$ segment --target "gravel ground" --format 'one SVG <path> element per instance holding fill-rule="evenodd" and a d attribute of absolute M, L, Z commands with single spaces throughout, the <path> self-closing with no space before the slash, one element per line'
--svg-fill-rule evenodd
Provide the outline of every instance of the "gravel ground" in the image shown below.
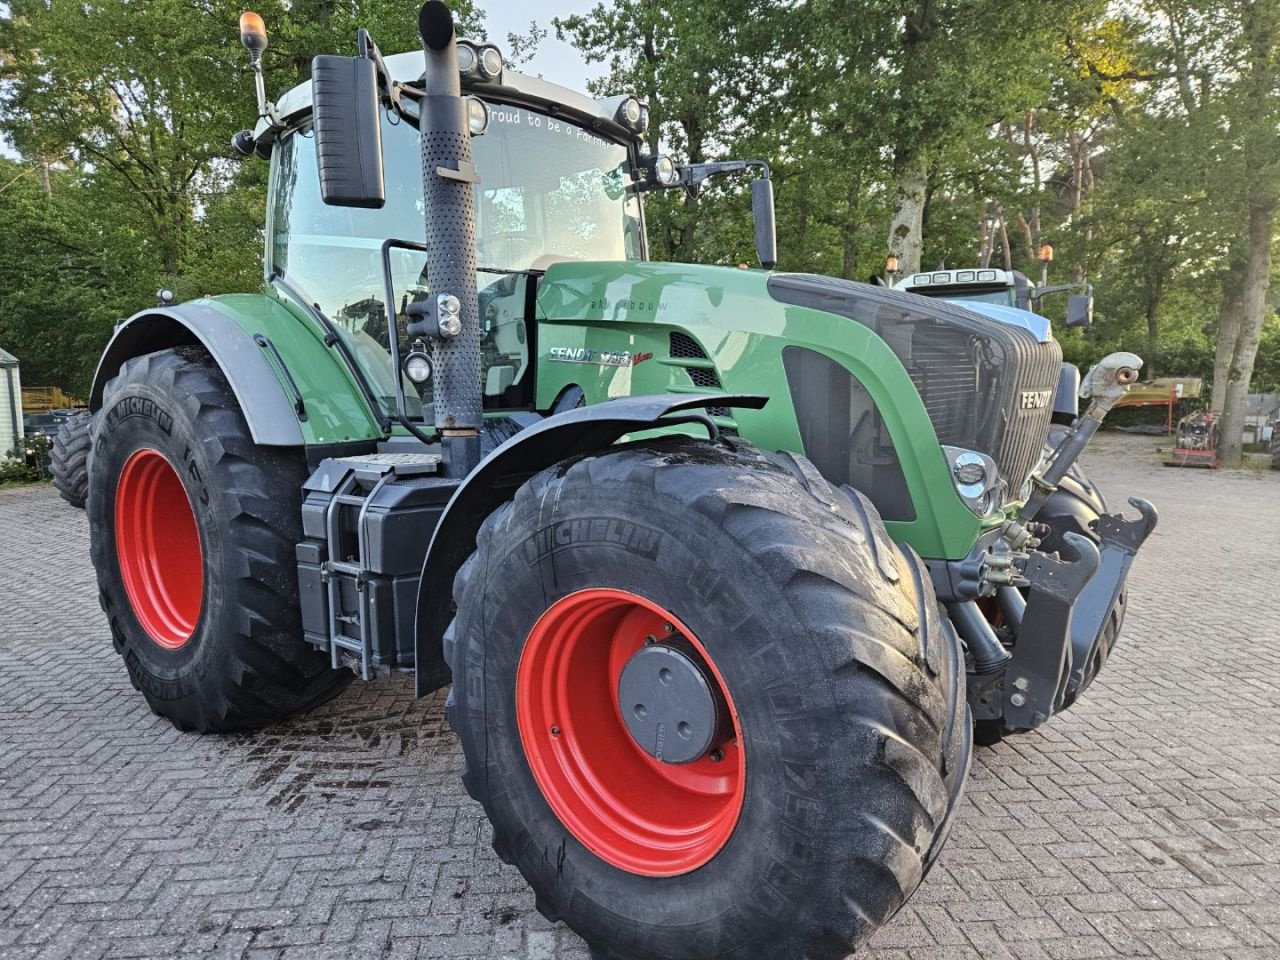
<path fill-rule="evenodd" d="M 486 821 L 459 784 L 461 753 L 444 720 L 442 695 L 415 702 L 408 676 L 353 687 L 338 700 L 300 720 L 250 736 L 184 736 L 153 716 L 129 684 L 96 603 L 84 516 L 39 487 L 0 490 L 0 952 L 0 958 L 218 956 L 256 958 L 586 958 L 584 946 L 569 930 L 542 921 L 520 876 L 492 855 Z M 1154 452 L 1159 439 L 1105 434 L 1086 458 L 1086 467 L 1118 504 L 1134 493 L 1156 502 L 1162 521 L 1133 568 L 1128 621 L 1114 657 L 1082 703 L 1045 729 L 978 752 L 960 820 L 938 865 L 914 898 L 860 956 L 878 960 L 1056 960 L 1114 956 L 1280 960 L 1280 472 L 1165 470 Z"/>

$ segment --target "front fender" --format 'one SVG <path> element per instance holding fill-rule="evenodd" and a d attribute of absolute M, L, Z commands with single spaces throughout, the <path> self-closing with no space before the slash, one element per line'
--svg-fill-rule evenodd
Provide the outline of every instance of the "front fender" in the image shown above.
<path fill-rule="evenodd" d="M 706 406 L 726 406 L 756 410 L 764 407 L 767 397 L 748 395 L 667 395 L 625 397 L 552 415 L 517 434 L 486 457 L 455 491 L 438 523 L 426 555 L 418 597 L 415 656 L 418 696 L 424 696 L 449 683 L 449 671 L 443 656 L 443 635 L 452 617 L 452 590 L 455 573 L 475 548 L 477 534 L 484 521 L 497 507 L 513 498 L 517 489 L 533 475 L 563 460 L 605 449 L 627 434 L 679 425 L 689 418 L 670 415 Z"/>
<path fill-rule="evenodd" d="M 382 438 L 382 428 L 335 351 L 324 343 L 322 334 L 277 299 L 258 294 L 212 298 L 141 311 L 120 325 L 99 362 L 90 396 L 90 410 L 100 409 L 104 387 L 130 358 L 183 345 L 202 345 L 222 370 L 235 395 L 256 444 L 270 446 L 292 446 Z"/>

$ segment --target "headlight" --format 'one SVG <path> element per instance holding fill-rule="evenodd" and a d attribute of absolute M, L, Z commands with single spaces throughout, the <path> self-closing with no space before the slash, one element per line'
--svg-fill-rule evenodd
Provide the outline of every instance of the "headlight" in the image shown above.
<path fill-rule="evenodd" d="M 413 350 L 406 357 L 403 365 L 406 376 L 415 384 L 423 384 L 432 377 L 433 369 L 431 359 L 425 351 L 425 345 L 419 341 L 414 344 Z"/>
<path fill-rule="evenodd" d="M 619 119 L 628 126 L 634 127 L 638 125 L 642 117 L 642 109 L 638 100 L 633 97 L 624 100 L 619 108 Z"/>
<path fill-rule="evenodd" d="M 503 56 L 496 46 L 487 45 L 478 49 L 478 70 L 479 76 L 486 80 L 495 80 L 501 75 L 504 64 Z"/>
<path fill-rule="evenodd" d="M 993 459 L 985 454 L 961 448 L 943 445 L 942 449 L 947 458 L 955 488 L 963 501 L 978 516 L 985 517 L 999 510 L 1003 505 L 1005 483 L 999 477 L 998 469 Z"/>
<path fill-rule="evenodd" d="M 468 118 L 470 134 L 474 137 L 482 135 L 486 132 L 490 119 L 487 105 L 477 97 L 467 97 Z"/>
<path fill-rule="evenodd" d="M 643 134 L 648 127 L 649 112 L 647 106 L 643 104 L 634 96 L 626 96 L 619 104 L 615 114 L 616 121 L 637 134 Z"/>
<path fill-rule="evenodd" d="M 650 157 L 642 157 L 640 162 L 646 168 L 649 181 L 657 186 L 668 187 L 675 185 L 679 180 L 679 172 L 674 162 L 668 155 L 664 154 Z"/>
<path fill-rule="evenodd" d="M 457 53 L 460 73 L 464 76 L 471 76 L 477 69 L 479 58 L 475 47 L 464 41 L 459 41 L 457 45 Z"/>

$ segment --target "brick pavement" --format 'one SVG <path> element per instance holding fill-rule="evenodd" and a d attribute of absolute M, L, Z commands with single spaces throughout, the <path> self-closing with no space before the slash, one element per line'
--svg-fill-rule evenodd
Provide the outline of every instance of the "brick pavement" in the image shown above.
<path fill-rule="evenodd" d="M 0 489 L 0 959 L 192 956 L 264 958 L 586 958 L 576 936 L 539 918 L 521 877 L 491 854 L 486 821 L 458 784 L 461 754 L 444 721 L 441 696 L 415 702 L 407 676 L 356 687 L 333 703 L 295 722 L 247 737 L 181 735 L 150 713 L 113 652 L 95 600 L 83 512 L 68 509 L 48 488 Z M 1085 465 L 1119 503 L 1122 493 L 1142 493 L 1161 507 L 1162 521 L 1134 569 L 1129 617 L 1118 651 L 1082 703 L 1043 730 L 980 752 L 952 840 L 925 885 L 861 956 L 878 960 L 1068 960 L 1114 956 L 1280 960 L 1280 473 L 1163 470 L 1153 455 L 1155 439 L 1106 435 Z"/>

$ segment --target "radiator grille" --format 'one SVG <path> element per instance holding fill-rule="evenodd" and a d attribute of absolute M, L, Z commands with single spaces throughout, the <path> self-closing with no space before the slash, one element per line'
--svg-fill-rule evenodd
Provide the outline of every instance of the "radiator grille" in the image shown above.
<path fill-rule="evenodd" d="M 940 443 L 985 452 L 995 459 L 1012 495 L 1017 494 L 1036 465 L 1052 414 L 1051 404 L 1023 406 L 1024 393 L 1054 392 L 1061 366 L 1061 350 L 1056 342 L 1040 343 L 1029 331 L 976 314 L 950 303 L 863 284 L 806 275 L 775 275 L 769 282 L 770 291 L 777 299 L 844 316 L 873 329 L 901 360 L 920 395 Z"/>

